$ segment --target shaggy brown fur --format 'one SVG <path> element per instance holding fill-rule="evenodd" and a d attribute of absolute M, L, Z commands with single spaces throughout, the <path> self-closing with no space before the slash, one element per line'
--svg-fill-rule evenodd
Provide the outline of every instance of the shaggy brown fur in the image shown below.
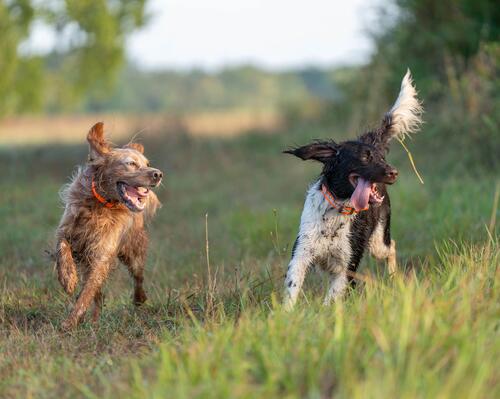
<path fill-rule="evenodd" d="M 153 216 L 160 204 L 159 200 L 150 188 L 159 186 L 163 174 L 157 169 L 151 168 L 148 161 L 143 154 L 143 145 L 133 143 L 121 148 L 112 147 L 104 138 L 103 123 L 97 123 L 89 132 L 87 137 L 90 147 L 88 162 L 83 166 L 79 167 L 70 184 L 64 187 L 61 194 L 65 209 L 56 234 L 56 262 L 59 281 L 68 294 L 72 294 L 78 283 L 77 269 L 82 273 L 83 287 L 69 316 L 63 323 L 63 329 L 72 329 L 82 320 L 93 300 L 95 307 L 92 319 L 97 322 L 103 301 L 102 287 L 110 272 L 118 259 L 126 265 L 134 280 L 134 304 L 139 305 L 145 302 L 146 296 L 143 287 L 143 276 L 148 240 L 144 221 Z M 107 201 L 108 206 L 98 200 L 99 196 Z M 93 181 L 97 196 L 92 192 Z"/>

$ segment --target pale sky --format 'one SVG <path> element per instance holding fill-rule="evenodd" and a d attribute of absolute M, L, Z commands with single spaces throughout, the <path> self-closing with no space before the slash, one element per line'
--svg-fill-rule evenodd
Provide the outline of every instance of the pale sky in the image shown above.
<path fill-rule="evenodd" d="M 147 8 L 151 18 L 150 23 L 127 40 L 127 55 L 138 65 L 145 68 L 170 68 L 185 69 L 197 67 L 212 69 L 230 65 L 249 63 L 268 68 L 279 69 L 309 65 L 330 65 L 361 62 L 367 59 L 371 49 L 370 41 L 365 29 L 373 19 L 377 5 L 382 0 L 151 0 Z M 51 45 L 50 34 L 38 26 L 28 48 L 42 51 Z"/>

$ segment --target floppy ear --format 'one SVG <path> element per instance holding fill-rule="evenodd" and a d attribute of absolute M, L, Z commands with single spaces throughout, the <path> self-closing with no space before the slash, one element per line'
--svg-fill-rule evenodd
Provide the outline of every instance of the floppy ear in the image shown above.
<path fill-rule="evenodd" d="M 328 142 L 318 142 L 312 143 L 308 145 L 284 151 L 283 152 L 297 156 L 303 160 L 307 160 L 311 159 L 316 160 L 323 163 L 337 155 L 338 151 L 338 145 L 332 141 Z"/>
<path fill-rule="evenodd" d="M 87 140 L 89 144 L 90 148 L 90 159 L 93 159 L 97 157 L 102 156 L 110 152 L 110 144 L 106 140 L 104 136 L 104 131 L 103 126 L 105 125 L 101 122 L 98 122 L 91 128 L 87 136 Z"/>
<path fill-rule="evenodd" d="M 144 147 L 142 144 L 138 143 L 133 143 L 134 142 L 130 143 L 129 142 L 126 146 L 125 144 L 125 148 L 129 148 L 137 151 L 141 153 L 142 154 L 144 154 Z"/>

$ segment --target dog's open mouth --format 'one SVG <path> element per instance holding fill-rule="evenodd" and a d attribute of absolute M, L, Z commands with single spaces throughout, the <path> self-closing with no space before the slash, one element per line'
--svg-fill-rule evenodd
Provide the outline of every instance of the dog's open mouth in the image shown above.
<path fill-rule="evenodd" d="M 139 212 L 144 210 L 146 204 L 146 200 L 150 190 L 145 187 L 134 187 L 123 182 L 118 182 L 117 185 L 119 194 L 123 203 L 133 212 Z"/>
<path fill-rule="evenodd" d="M 351 197 L 351 202 L 356 211 L 364 210 L 368 208 L 370 204 L 377 205 L 381 204 L 384 198 L 378 191 L 376 183 L 374 183 L 364 179 L 360 176 L 356 174 L 349 174 L 349 180 L 352 185 L 355 189 Z"/>

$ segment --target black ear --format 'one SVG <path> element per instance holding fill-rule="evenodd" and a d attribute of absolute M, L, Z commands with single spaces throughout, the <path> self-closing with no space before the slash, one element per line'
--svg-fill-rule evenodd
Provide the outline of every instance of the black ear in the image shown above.
<path fill-rule="evenodd" d="M 304 146 L 293 149 L 283 151 L 283 153 L 286 153 L 294 155 L 304 160 L 308 160 L 313 159 L 323 163 L 332 158 L 336 156 L 338 152 L 338 145 L 332 141 L 326 142 L 317 142 Z"/>

